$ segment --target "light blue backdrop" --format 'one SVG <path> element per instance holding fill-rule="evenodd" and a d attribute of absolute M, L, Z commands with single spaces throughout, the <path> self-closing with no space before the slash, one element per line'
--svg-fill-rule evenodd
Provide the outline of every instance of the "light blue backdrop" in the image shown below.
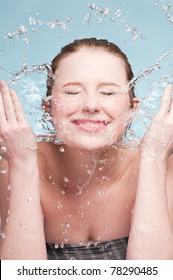
<path fill-rule="evenodd" d="M 26 62 L 29 66 L 39 64 L 50 63 L 52 59 L 57 53 L 63 45 L 77 38 L 88 37 L 106 38 L 111 41 L 119 45 L 122 50 L 126 53 L 133 68 L 135 75 L 146 68 L 152 66 L 163 54 L 173 50 L 173 0 L 166 1 L 154 0 L 136 1 L 138 0 L 96 0 L 92 2 L 84 0 L 37 0 L 15 1 L 7 0 L 1 2 L 0 15 L 0 79 L 5 79 L 9 81 L 12 75 L 10 73 L 20 69 L 22 64 Z M 148 78 L 139 83 L 136 88 L 136 92 L 139 97 L 144 97 L 154 81 L 160 80 L 161 76 L 173 72 L 173 54 L 164 59 L 160 62 L 161 69 L 152 71 Z"/>

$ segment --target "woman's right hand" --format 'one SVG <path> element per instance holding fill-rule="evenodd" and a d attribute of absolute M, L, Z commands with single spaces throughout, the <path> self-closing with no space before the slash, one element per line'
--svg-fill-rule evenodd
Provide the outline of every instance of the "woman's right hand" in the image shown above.
<path fill-rule="evenodd" d="M 17 94 L 12 90 L 10 90 L 6 82 L 1 80 L 0 85 L 0 154 L 4 159 L 8 161 L 9 165 L 15 165 L 16 163 L 23 162 L 27 159 L 33 156 L 34 152 L 36 155 L 36 150 L 37 146 L 35 134 L 33 132 L 26 118 L 19 100 Z"/>

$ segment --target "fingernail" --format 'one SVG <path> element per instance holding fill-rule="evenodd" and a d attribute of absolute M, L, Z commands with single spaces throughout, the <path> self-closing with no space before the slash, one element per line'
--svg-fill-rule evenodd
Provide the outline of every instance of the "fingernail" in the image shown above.
<path fill-rule="evenodd" d="M 0 84 L 1 89 L 2 88 L 5 87 L 6 84 L 5 81 L 1 81 Z"/>

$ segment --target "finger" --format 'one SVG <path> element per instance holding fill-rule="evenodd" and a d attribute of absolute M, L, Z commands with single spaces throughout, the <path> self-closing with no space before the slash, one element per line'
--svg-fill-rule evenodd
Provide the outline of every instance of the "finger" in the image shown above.
<path fill-rule="evenodd" d="M 1 91 L 2 95 L 2 99 L 4 106 L 4 110 L 7 120 L 10 121 L 15 122 L 16 120 L 16 116 L 13 102 L 11 96 L 10 91 L 6 82 L 5 81 L 1 81 L 0 86 Z"/>
<path fill-rule="evenodd" d="M 159 111 L 158 109 L 158 114 L 156 114 L 160 117 L 161 117 L 168 113 L 168 112 L 170 108 L 170 98 L 172 89 L 172 85 L 170 84 L 168 84 L 164 91 L 164 92 L 160 106 Z"/>
<path fill-rule="evenodd" d="M 11 97 L 13 102 L 16 116 L 18 122 L 22 123 L 26 123 L 27 120 L 26 119 L 22 106 L 18 97 L 15 91 L 13 90 L 11 90 L 10 93 L 11 93 Z"/>
<path fill-rule="evenodd" d="M 0 125 L 2 125 L 3 126 L 5 122 L 6 124 L 6 117 L 5 113 L 4 106 L 2 98 L 2 95 L 0 91 Z"/>
<path fill-rule="evenodd" d="M 172 120 L 173 116 L 173 100 L 171 97 L 170 109 L 169 110 L 169 114 Z M 173 93 L 173 83 L 172 85 L 171 83 L 170 88 L 171 93 Z"/>

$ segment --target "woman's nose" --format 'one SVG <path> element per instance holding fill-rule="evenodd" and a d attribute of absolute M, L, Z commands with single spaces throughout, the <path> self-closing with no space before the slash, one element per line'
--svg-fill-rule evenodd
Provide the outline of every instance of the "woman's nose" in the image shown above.
<path fill-rule="evenodd" d="M 83 111 L 85 112 L 96 113 L 100 111 L 100 107 L 98 99 L 96 95 L 92 94 L 87 94 L 85 97 L 84 103 L 83 106 Z"/>

